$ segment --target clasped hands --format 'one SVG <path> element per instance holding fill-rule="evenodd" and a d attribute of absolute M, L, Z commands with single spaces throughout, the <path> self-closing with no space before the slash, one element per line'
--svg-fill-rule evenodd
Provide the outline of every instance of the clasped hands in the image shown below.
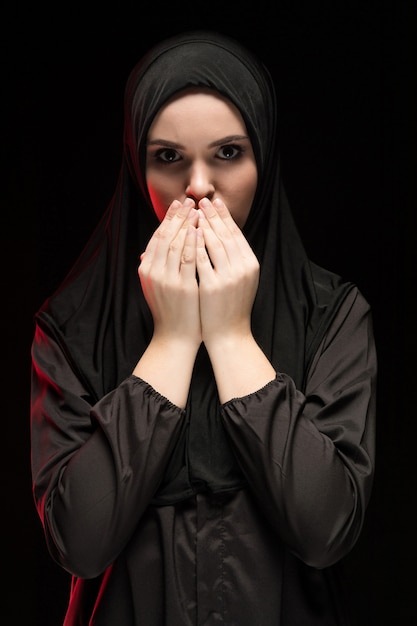
<path fill-rule="evenodd" d="M 198 347 L 203 340 L 207 347 L 218 338 L 238 340 L 251 333 L 250 322 L 252 308 L 258 285 L 259 275 L 259 263 L 242 232 L 233 219 L 225 204 L 219 198 L 213 201 L 203 198 L 197 205 L 190 197 L 182 203 L 177 200 L 172 202 L 163 220 L 151 238 L 141 258 L 138 272 L 144 295 L 153 317 L 155 334 L 161 339 L 180 338 Z"/>

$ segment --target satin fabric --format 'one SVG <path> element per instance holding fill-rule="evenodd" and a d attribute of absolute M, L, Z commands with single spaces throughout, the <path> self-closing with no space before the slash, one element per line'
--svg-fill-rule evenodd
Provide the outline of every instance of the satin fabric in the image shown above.
<path fill-rule="evenodd" d="M 258 169 L 259 185 L 244 232 L 261 264 L 260 283 L 253 310 L 252 325 L 255 338 L 276 369 L 287 372 L 302 391 L 313 354 L 351 285 L 309 261 L 293 220 L 281 179 L 277 132 L 276 105 L 274 87 L 269 72 L 254 56 L 237 42 L 216 33 L 192 32 L 169 39 L 154 47 L 133 69 L 126 86 L 125 102 L 124 152 L 118 185 L 111 203 L 82 254 L 57 292 L 46 301 L 36 317 L 47 321 L 90 393 L 93 403 L 115 387 L 130 373 L 152 337 L 152 319 L 140 288 L 137 273 L 138 258 L 158 224 L 151 205 L 144 178 L 146 133 L 157 111 L 174 94 L 189 86 L 201 86 L 215 89 L 235 103 L 243 116 L 253 147 Z M 154 501 L 166 505 L 206 490 L 213 493 L 240 489 L 245 482 L 236 462 L 221 423 L 218 396 L 210 363 L 203 345 L 197 357 L 187 405 L 187 421 Z"/>
<path fill-rule="evenodd" d="M 342 626 L 350 625 L 347 583 L 340 576 L 341 559 L 353 548 L 361 531 L 372 484 L 374 466 L 376 357 L 369 306 L 356 288 L 352 289 L 337 313 L 312 361 L 304 394 L 297 390 L 292 379 L 282 372 L 260 391 L 224 404 L 221 409 L 222 421 L 247 484 L 243 489 L 221 493 L 202 492 L 169 506 L 150 503 L 184 424 L 185 413 L 141 380 L 132 375 L 91 407 L 87 393 L 48 325 L 38 326 L 33 345 L 32 424 L 32 458 L 34 493 L 51 557 L 74 576 L 64 626 L 214 626 Z"/>
<path fill-rule="evenodd" d="M 309 262 L 295 226 L 281 180 L 273 85 L 267 70 L 237 43 L 217 34 L 199 32 L 175 37 L 158 45 L 134 68 L 126 87 L 124 151 L 116 192 L 98 227 L 64 282 L 38 311 L 32 351 L 31 441 L 34 497 L 51 557 L 73 576 L 64 626 L 344 626 L 350 624 L 337 569 L 360 535 L 372 485 L 374 469 L 376 357 L 370 308 L 356 286 Z M 152 322 L 137 276 L 138 259 L 157 224 L 144 184 L 144 142 L 147 129 L 160 105 L 176 91 L 190 85 L 208 85 L 229 97 L 242 113 L 253 144 L 259 172 L 259 186 L 244 232 L 261 263 L 261 277 L 252 319 L 253 333 L 277 371 L 276 379 L 257 392 L 220 406 L 207 356 L 203 347 L 198 356 L 186 410 L 179 409 L 131 372 L 151 338 Z"/>

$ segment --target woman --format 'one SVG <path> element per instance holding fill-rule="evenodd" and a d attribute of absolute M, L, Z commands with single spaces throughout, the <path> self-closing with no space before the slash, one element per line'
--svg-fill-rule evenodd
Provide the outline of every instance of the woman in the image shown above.
<path fill-rule="evenodd" d="M 136 65 L 129 78 L 125 95 L 124 155 L 116 192 L 101 222 L 64 282 L 38 311 L 33 349 L 32 413 L 32 457 L 34 496 L 51 556 L 74 577 L 64 625 L 173 626 L 224 624 L 240 626 L 309 626 L 349 624 L 337 582 L 336 565 L 353 547 L 361 531 L 373 481 L 376 360 L 370 308 L 356 286 L 309 261 L 293 221 L 281 180 L 276 131 L 276 105 L 272 80 L 263 65 L 235 41 L 213 32 L 190 32 L 159 43 Z"/>

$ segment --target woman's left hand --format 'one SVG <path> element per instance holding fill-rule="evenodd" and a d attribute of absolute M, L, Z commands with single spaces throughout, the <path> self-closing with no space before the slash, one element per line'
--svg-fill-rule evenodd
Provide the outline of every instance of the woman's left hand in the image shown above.
<path fill-rule="evenodd" d="M 199 289 L 202 338 L 206 346 L 220 338 L 223 343 L 226 339 L 238 340 L 251 334 L 251 314 L 259 280 L 259 263 L 242 232 L 233 219 L 225 204 L 218 198 L 212 203 L 205 197 L 199 204 L 199 217 L 197 233 L 197 270 L 199 278 Z"/>

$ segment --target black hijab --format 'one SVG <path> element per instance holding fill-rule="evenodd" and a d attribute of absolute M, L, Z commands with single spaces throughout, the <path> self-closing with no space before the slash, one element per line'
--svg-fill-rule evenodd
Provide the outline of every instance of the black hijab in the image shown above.
<path fill-rule="evenodd" d="M 116 191 L 107 209 L 84 250 L 59 288 L 42 306 L 37 317 L 39 324 L 46 324 L 57 340 L 90 394 L 92 404 L 114 389 L 131 372 L 150 341 L 154 324 L 140 287 L 137 271 L 139 257 L 158 224 L 145 184 L 145 146 L 148 129 L 159 108 L 178 91 L 193 86 L 212 88 L 229 98 L 240 111 L 252 143 L 258 169 L 258 187 L 250 214 L 243 231 L 261 264 L 260 283 L 252 314 L 252 327 L 255 338 L 276 369 L 290 375 L 299 389 L 303 390 L 309 365 L 319 343 L 351 285 L 309 261 L 295 225 L 282 184 L 277 139 L 277 113 L 273 80 L 263 64 L 237 42 L 218 33 L 195 31 L 170 38 L 152 48 L 133 69 L 126 84 L 125 101 L 124 151 Z M 203 345 L 197 357 L 186 410 L 187 418 L 180 438 L 155 501 L 162 504 L 182 499 L 200 490 L 216 492 L 240 488 L 245 482 L 235 462 L 221 425 L 219 401 L 209 360 Z"/>

